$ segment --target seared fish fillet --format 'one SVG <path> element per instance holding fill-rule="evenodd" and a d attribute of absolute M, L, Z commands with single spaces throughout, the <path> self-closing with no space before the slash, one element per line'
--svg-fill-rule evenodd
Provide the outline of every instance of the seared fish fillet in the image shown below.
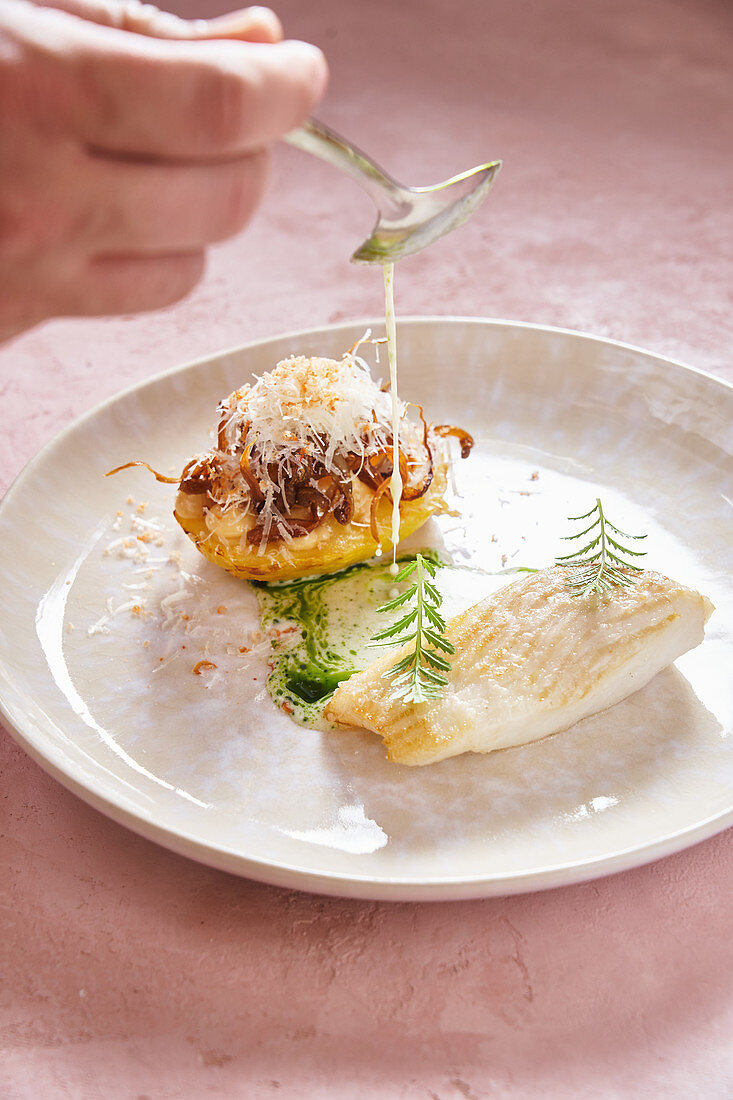
<path fill-rule="evenodd" d="M 704 596 L 654 572 L 642 572 L 633 586 L 583 598 L 572 597 L 566 587 L 567 570 L 555 566 L 508 585 L 447 622 L 447 636 L 455 646 L 447 686 L 436 700 L 415 705 L 391 700 L 390 680 L 383 675 L 407 651 L 406 647 L 390 651 L 366 669 L 340 685 L 326 711 L 328 720 L 373 730 L 382 737 L 392 761 L 408 765 L 424 765 L 469 751 L 482 753 L 539 740 L 616 703 L 644 686 L 662 669 L 703 640 L 705 624 L 714 607 Z"/>

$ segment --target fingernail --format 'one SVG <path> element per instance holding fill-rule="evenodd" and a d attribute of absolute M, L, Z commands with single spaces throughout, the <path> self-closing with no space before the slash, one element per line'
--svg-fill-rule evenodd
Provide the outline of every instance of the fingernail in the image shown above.
<path fill-rule="evenodd" d="M 289 48 L 294 55 L 298 55 L 311 66 L 314 95 L 317 99 L 321 98 L 325 92 L 329 77 L 328 66 L 324 55 L 319 48 L 309 43 L 298 40 L 290 40 L 282 45 Z"/>
<path fill-rule="evenodd" d="M 279 40 L 282 36 L 282 27 L 278 16 L 269 8 L 261 6 L 253 6 L 213 18 L 207 23 L 210 29 L 225 35 L 250 34 L 255 26 L 264 30 L 267 40 Z"/>
<path fill-rule="evenodd" d="M 273 22 L 280 26 L 280 20 L 273 10 L 265 6 L 259 6 L 255 5 L 246 9 L 252 19 L 265 22 Z"/>

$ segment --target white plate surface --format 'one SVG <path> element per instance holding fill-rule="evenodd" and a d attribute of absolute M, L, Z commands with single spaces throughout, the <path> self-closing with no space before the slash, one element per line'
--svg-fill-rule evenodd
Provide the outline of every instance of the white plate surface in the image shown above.
<path fill-rule="evenodd" d="M 217 355 L 155 378 L 93 411 L 59 436 L 24 470 L 0 507 L 0 548 L 5 588 L 0 640 L 0 694 L 4 716 L 27 751 L 64 784 L 113 818 L 178 852 L 215 866 L 277 884 L 349 896 L 416 900 L 489 896 L 554 886 L 628 868 L 694 843 L 733 822 L 733 557 L 731 526 L 733 487 L 733 389 L 713 378 L 635 348 L 562 330 L 481 319 L 409 319 L 398 325 L 401 396 L 424 403 L 429 420 L 459 424 L 476 434 L 476 454 L 456 468 L 459 516 L 434 518 L 410 544 L 442 547 L 461 565 L 490 573 L 508 565 L 543 566 L 557 554 L 568 516 L 588 509 L 600 494 L 611 517 L 627 530 L 649 533 L 647 565 L 703 591 L 716 605 L 705 642 L 627 701 L 543 742 L 486 756 L 469 755 L 421 769 L 386 763 L 380 739 L 363 732 L 322 733 L 295 726 L 264 694 L 265 645 L 243 654 L 256 642 L 255 602 L 250 588 L 204 563 L 169 515 L 174 487 L 159 485 L 142 469 L 103 479 L 104 470 L 135 457 L 177 474 L 190 455 L 206 447 L 218 399 L 292 352 L 339 357 L 367 327 L 361 322 L 286 336 Z M 447 596 L 449 611 L 474 600 L 501 581 L 469 569 L 453 573 Z M 202 658 L 217 666 L 192 674 Z"/>

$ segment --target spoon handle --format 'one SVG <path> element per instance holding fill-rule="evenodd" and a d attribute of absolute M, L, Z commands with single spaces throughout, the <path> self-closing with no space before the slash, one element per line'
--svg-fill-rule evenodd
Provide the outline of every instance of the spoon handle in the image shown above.
<path fill-rule="evenodd" d="M 355 179 L 370 196 L 384 214 L 396 207 L 402 208 L 404 201 L 403 188 L 377 164 L 357 148 L 315 119 L 308 119 L 304 124 L 285 135 L 284 140 L 294 146 L 318 157 Z"/>

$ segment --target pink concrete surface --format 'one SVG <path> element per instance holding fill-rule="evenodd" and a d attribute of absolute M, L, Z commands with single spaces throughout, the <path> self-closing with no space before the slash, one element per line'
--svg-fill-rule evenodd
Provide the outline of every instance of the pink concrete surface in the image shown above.
<path fill-rule="evenodd" d="M 133 1100 L 199 1097 L 466 1100 L 501 1098 L 728 1100 L 733 1094 L 733 944 L 729 913 L 733 892 L 733 836 L 730 832 L 654 865 L 582 886 L 504 900 L 424 905 L 368 903 L 319 898 L 239 880 L 174 856 L 105 819 L 53 782 L 2 733 L 0 1096 L 5 1100 L 65 1097 Z M 573 327 L 642 345 L 731 379 L 731 57 L 733 10 L 729 0 L 413 0 L 286 0 L 278 7 L 289 34 L 314 40 L 329 54 L 333 82 L 319 116 L 349 135 L 408 183 L 429 183 L 497 154 L 506 162 L 494 193 L 473 224 L 398 269 L 397 308 L 404 313 L 479 314 Z M 372 210 L 353 185 L 291 149 L 276 152 L 272 187 L 256 222 L 244 236 L 213 251 L 206 279 L 188 300 L 167 312 L 134 318 L 51 322 L 0 351 L 0 488 L 59 428 L 121 387 L 211 350 L 290 329 L 379 313 L 382 293 L 378 272 L 349 267 L 346 256 L 371 226 Z M 197 16 L 224 9 L 221 2 L 180 0 L 176 10 Z"/>

